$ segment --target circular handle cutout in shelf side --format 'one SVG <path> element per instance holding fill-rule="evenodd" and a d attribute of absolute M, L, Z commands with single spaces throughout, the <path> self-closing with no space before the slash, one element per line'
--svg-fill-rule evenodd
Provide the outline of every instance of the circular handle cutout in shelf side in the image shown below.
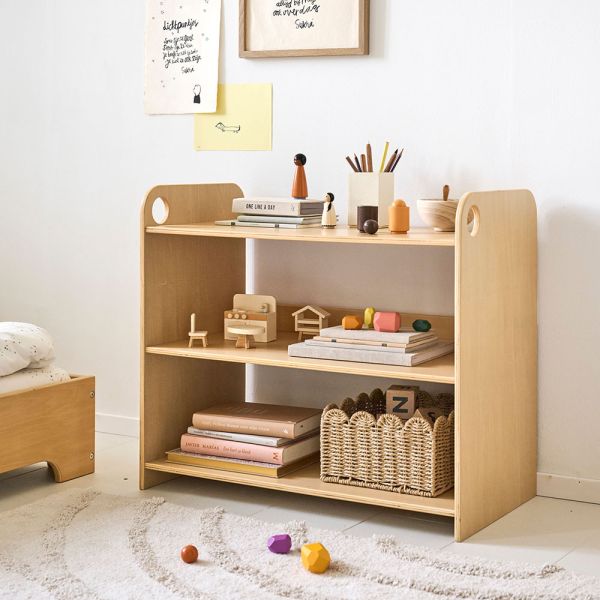
<path fill-rule="evenodd" d="M 480 224 L 480 213 L 479 209 L 475 204 L 468 210 L 467 221 L 467 226 L 470 233 L 471 237 L 476 237 L 478 233 Z"/>
<path fill-rule="evenodd" d="M 169 207 L 167 201 L 160 197 L 158 197 L 153 201 L 152 208 L 152 217 L 156 224 L 159 225 L 165 224 L 168 218 L 169 214 Z"/>

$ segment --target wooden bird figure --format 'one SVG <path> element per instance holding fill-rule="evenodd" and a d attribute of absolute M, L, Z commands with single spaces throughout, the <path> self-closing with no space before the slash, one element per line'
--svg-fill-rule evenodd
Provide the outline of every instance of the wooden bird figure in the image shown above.
<path fill-rule="evenodd" d="M 292 197 L 296 199 L 306 199 L 308 196 L 307 184 L 304 166 L 307 160 L 304 154 L 299 153 L 295 155 L 294 160 L 296 167 L 292 188 Z"/>

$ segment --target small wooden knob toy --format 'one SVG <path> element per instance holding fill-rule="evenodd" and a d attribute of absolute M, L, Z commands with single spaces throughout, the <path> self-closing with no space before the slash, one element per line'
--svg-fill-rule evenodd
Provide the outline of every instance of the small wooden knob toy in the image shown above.
<path fill-rule="evenodd" d="M 312 573 L 318 574 L 322 574 L 329 568 L 330 562 L 330 555 L 326 548 L 320 543 L 304 544 L 301 549 L 301 558 L 303 566 Z"/>
<path fill-rule="evenodd" d="M 432 325 L 431 324 L 428 320 L 424 319 L 418 319 L 414 321 L 413 320 L 412 326 L 415 331 L 420 332 L 427 332 L 431 329 Z"/>
<path fill-rule="evenodd" d="M 449 185 L 445 184 L 443 187 L 443 201 L 448 201 L 449 197 L 449 194 L 450 190 Z"/>
<path fill-rule="evenodd" d="M 361 329 L 363 324 L 362 320 L 359 316 L 355 315 L 345 315 L 342 320 L 342 325 L 343 329 L 348 330 L 357 330 Z"/>
<path fill-rule="evenodd" d="M 372 329 L 373 329 L 373 320 L 375 313 L 376 312 L 374 307 L 367 307 L 364 311 L 364 324 L 367 328 Z"/>
<path fill-rule="evenodd" d="M 267 546 L 270 551 L 274 553 L 281 554 L 286 554 L 290 551 L 292 544 L 291 537 L 287 534 L 277 534 L 272 536 L 268 539 Z"/>
<path fill-rule="evenodd" d="M 363 227 L 364 231 L 368 234 L 373 235 L 378 232 L 379 226 L 377 221 L 373 219 L 368 219 L 370 220 L 365 221 Z"/>
<path fill-rule="evenodd" d="M 308 197 L 308 193 L 306 177 L 304 167 L 307 161 L 306 155 L 299 153 L 294 156 L 294 164 L 296 168 L 292 188 L 292 197 L 296 199 L 305 199 Z"/>
<path fill-rule="evenodd" d="M 400 330 L 401 322 L 401 315 L 397 312 L 376 312 L 374 316 L 374 330 L 381 332 L 397 332 Z"/>
<path fill-rule="evenodd" d="M 180 555 L 182 560 L 186 563 L 191 564 L 197 561 L 199 556 L 198 549 L 193 545 L 185 545 L 181 550 Z"/>
<path fill-rule="evenodd" d="M 410 209 L 406 204 L 404 200 L 398 199 L 393 202 L 392 206 L 389 207 L 389 231 L 392 233 L 407 233 L 410 228 Z"/>

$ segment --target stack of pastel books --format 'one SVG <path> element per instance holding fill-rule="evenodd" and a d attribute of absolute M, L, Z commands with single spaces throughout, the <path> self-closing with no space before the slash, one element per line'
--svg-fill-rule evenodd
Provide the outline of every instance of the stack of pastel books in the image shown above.
<path fill-rule="evenodd" d="M 320 438 L 319 434 L 321 410 L 308 408 L 254 403 L 233 403 L 212 406 L 194 413 L 191 426 L 181 437 L 180 448 L 166 452 L 167 460 L 171 462 L 278 478 L 317 461 L 319 457 Z"/>
<path fill-rule="evenodd" d="M 232 212 L 239 214 L 235 220 L 223 220 L 214 222 L 219 225 L 295 229 L 320 226 L 324 201 L 311 199 L 275 198 L 256 198 L 235 198 L 232 202 Z"/>
<path fill-rule="evenodd" d="M 288 346 L 288 355 L 292 357 L 314 358 L 402 366 L 414 366 L 454 352 L 454 342 L 441 341 L 433 331 L 425 332 L 417 332 L 409 329 L 393 333 L 389 332 L 380 332 L 372 329 L 346 330 L 341 326 L 321 328 L 320 335 L 306 341 Z"/>

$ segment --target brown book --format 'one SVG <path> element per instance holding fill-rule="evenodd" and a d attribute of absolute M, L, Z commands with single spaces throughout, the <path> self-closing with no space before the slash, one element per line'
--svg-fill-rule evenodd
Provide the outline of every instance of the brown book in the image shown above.
<path fill-rule="evenodd" d="M 258 475 L 275 478 L 283 477 L 292 472 L 319 461 L 319 452 L 285 465 L 281 465 L 242 460 L 238 459 L 211 456 L 207 455 L 184 452 L 180 449 L 177 449 L 166 452 L 167 461 L 182 464 L 228 471 Z"/>
<path fill-rule="evenodd" d="M 192 420 L 193 426 L 198 429 L 203 429 L 278 437 L 294 439 L 319 428 L 322 410 L 309 408 L 255 403 L 246 403 L 232 403 L 212 406 L 194 413 Z"/>

